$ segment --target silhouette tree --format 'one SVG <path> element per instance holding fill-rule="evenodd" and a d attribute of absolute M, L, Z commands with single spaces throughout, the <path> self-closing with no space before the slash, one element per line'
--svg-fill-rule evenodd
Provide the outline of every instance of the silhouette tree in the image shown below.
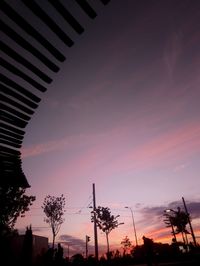
<path fill-rule="evenodd" d="M 110 253 L 109 244 L 109 240 L 108 236 L 110 232 L 121 224 L 124 224 L 122 223 L 118 223 L 117 219 L 120 215 L 115 216 L 110 214 L 112 213 L 108 207 L 104 207 L 98 206 L 98 208 L 96 208 L 96 223 L 100 230 L 101 230 L 106 234 L 107 246 L 107 253 L 108 257 Z M 94 222 L 94 217 L 93 215 L 91 221 Z"/>
<path fill-rule="evenodd" d="M 56 197 L 52 196 L 49 195 L 45 197 L 42 208 L 47 218 L 44 219 L 46 223 L 48 223 L 51 227 L 53 236 L 53 240 L 52 247 L 54 250 L 55 238 L 59 231 L 62 223 L 64 222 L 63 216 L 65 211 L 64 209 L 65 205 L 65 199 L 63 195 L 63 193 L 60 197 Z"/>
<path fill-rule="evenodd" d="M 172 219 L 172 222 L 175 227 L 176 225 L 176 232 L 178 233 L 185 232 L 183 233 L 187 232 L 186 226 L 188 223 L 188 215 L 184 212 L 180 210 L 180 207 L 178 207 L 178 211 L 174 213 L 176 214 L 175 215 Z"/>
<path fill-rule="evenodd" d="M 31 206 L 33 201 L 35 201 L 35 196 L 29 196 L 25 195 L 26 189 L 21 187 L 6 186 L 0 187 L 0 235 L 4 234 L 2 233 L 12 231 L 16 222 L 18 217 L 21 216 L 21 217 L 25 216 L 25 212 L 29 210 L 29 206 Z"/>
<path fill-rule="evenodd" d="M 72 265 L 83 265 L 84 263 L 84 258 L 82 254 L 78 253 L 76 254 L 75 254 L 71 257 L 72 263 Z"/>
<path fill-rule="evenodd" d="M 175 227 L 175 229 L 173 233 L 177 234 L 181 233 L 182 234 L 183 242 L 186 243 L 187 238 L 187 234 L 189 234 L 189 233 L 186 228 L 186 227 L 188 223 L 188 214 L 186 214 L 183 210 L 182 212 L 179 206 L 177 209 L 177 211 L 170 209 L 169 212 L 164 214 L 167 219 L 163 221 L 169 226 L 170 225 L 173 227 L 171 228 Z M 186 238 L 185 240 L 184 235 L 184 233 Z"/>
<path fill-rule="evenodd" d="M 123 249 L 123 255 L 125 256 L 127 251 L 132 247 L 132 245 L 130 240 L 127 235 L 121 242 Z"/>

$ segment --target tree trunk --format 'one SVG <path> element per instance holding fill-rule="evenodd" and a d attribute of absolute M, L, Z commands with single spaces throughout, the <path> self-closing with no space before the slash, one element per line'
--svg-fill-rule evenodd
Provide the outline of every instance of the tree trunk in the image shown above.
<path fill-rule="evenodd" d="M 186 246 L 186 243 L 183 232 L 181 231 L 183 242 Z"/>
<path fill-rule="evenodd" d="M 53 234 L 53 240 L 52 247 L 54 251 L 55 239 L 55 234 Z"/>
<path fill-rule="evenodd" d="M 185 231 L 185 235 L 186 245 L 186 249 L 188 253 L 189 250 L 189 246 L 187 234 Z"/>
<path fill-rule="evenodd" d="M 108 233 L 106 233 L 107 247 L 107 251 L 108 257 L 110 252 L 109 245 Z"/>

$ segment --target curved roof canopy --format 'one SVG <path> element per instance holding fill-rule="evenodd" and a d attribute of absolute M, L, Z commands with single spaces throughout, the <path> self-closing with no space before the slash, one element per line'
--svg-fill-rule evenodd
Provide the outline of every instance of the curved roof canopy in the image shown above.
<path fill-rule="evenodd" d="M 56 45 L 60 42 L 63 46 L 72 47 L 75 41 L 69 36 L 71 32 L 79 35 L 83 33 L 85 29 L 81 22 L 79 22 L 79 17 L 83 15 L 93 19 L 97 16 L 96 9 L 85 0 L 64 1 L 56 0 L 46 0 L 44 1 L 28 0 L 7 1 L 1 0 L 1 17 L 0 21 L 3 34 L 0 42 L 2 53 L 1 62 L 2 70 L 0 75 L 1 79 L 0 90 L 0 174 L 0 186 L 11 186 L 30 187 L 27 179 L 23 172 L 22 167 L 21 154 L 20 150 L 22 145 L 26 127 L 39 104 L 43 93 L 48 89 L 48 85 L 53 81 L 54 73 L 58 72 L 66 58 L 61 48 Z M 107 4 L 110 0 L 95 0 L 103 5 L 102 7 Z M 62 25 L 58 22 L 62 20 Z M 70 8 L 72 4 L 74 8 Z"/>

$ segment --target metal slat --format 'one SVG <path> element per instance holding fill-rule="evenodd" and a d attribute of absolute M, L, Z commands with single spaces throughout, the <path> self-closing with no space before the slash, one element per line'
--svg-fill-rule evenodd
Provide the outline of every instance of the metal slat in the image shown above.
<path fill-rule="evenodd" d="M 14 147 L 15 148 L 21 148 L 21 145 L 17 144 L 13 142 L 8 141 L 0 138 L 0 143 L 3 144 Z"/>
<path fill-rule="evenodd" d="M 16 75 L 23 79 L 40 91 L 43 92 L 45 92 L 47 89 L 42 85 L 33 79 L 17 68 L 2 58 L 0 60 L 1 65 L 15 75 Z"/>
<path fill-rule="evenodd" d="M 28 42 L 11 28 L 7 25 L 0 19 L 0 23 L 2 31 L 10 38 L 19 45 L 26 50 L 36 57 L 38 59 L 46 66 L 51 70 L 55 72 L 57 72 L 59 71 L 59 67 L 50 60 L 37 49 L 31 44 Z"/>
<path fill-rule="evenodd" d="M 11 136 L 13 138 L 17 140 L 23 140 L 23 136 L 16 134 L 10 131 L 6 130 L 2 128 L 0 128 L 0 133 L 2 133 L 7 136 Z"/>
<path fill-rule="evenodd" d="M 22 0 L 23 3 L 38 17 L 56 34 L 67 46 L 71 47 L 74 43 L 66 34 L 55 22 L 56 21 L 52 20 L 48 14 L 44 12 L 44 10 L 33 0 L 32 1 Z"/>
<path fill-rule="evenodd" d="M 40 78 L 45 82 L 49 84 L 50 83 L 52 82 L 52 79 L 43 72 L 38 68 L 31 63 L 19 54 L 16 52 L 6 44 L 5 43 L 0 41 L 0 46 L 3 52 L 5 53 L 10 57 L 19 63 L 24 66 L 29 70 L 39 77 Z"/>
<path fill-rule="evenodd" d="M 0 94 L 0 96 L 2 100 L 3 101 L 8 104 L 17 108 L 28 114 L 32 115 L 34 112 L 34 111 L 22 105 L 7 97 L 2 94 Z"/>
<path fill-rule="evenodd" d="M 26 132 L 22 130 L 14 127 L 10 125 L 4 123 L 0 123 L 0 128 L 3 128 L 12 132 L 14 132 L 14 133 L 19 135 L 23 137 L 25 133 Z"/>
<path fill-rule="evenodd" d="M 75 31 L 79 34 L 83 33 L 84 29 L 79 23 L 70 13 L 59 0 L 55 1 L 56 0 L 48 0 L 53 6 L 60 14 L 70 25 Z"/>
<path fill-rule="evenodd" d="M 1 121 L 2 120 L 12 125 L 16 126 L 20 128 L 25 128 L 27 124 L 28 123 L 23 120 L 18 118 L 17 117 L 10 114 L 2 110 L 0 112 Z"/>
<path fill-rule="evenodd" d="M 11 148 L 5 147 L 0 145 L 0 153 L 3 154 L 7 155 L 20 156 L 21 154 L 21 152 Z M 19 157 L 18 157 L 19 159 L 21 158 Z"/>
<path fill-rule="evenodd" d="M 97 14 L 94 9 L 90 6 L 86 0 L 75 0 L 78 4 L 90 18 L 94 19 L 97 15 Z"/>
<path fill-rule="evenodd" d="M 10 106 L 5 105 L 4 103 L 0 103 L 0 109 L 3 110 L 4 110 L 14 115 L 19 118 L 24 120 L 29 121 L 31 117 L 26 115 L 25 114 L 20 112 L 15 109 L 10 107 Z"/>
<path fill-rule="evenodd" d="M 4 75 L 0 73 L 0 78 L 1 82 L 2 82 L 16 90 L 30 99 L 34 102 L 38 103 L 42 100 L 39 97 L 30 92 L 26 89 L 24 88 L 20 85 Z M 31 108 L 36 108 L 38 105 L 34 103 L 33 103 L 32 102 L 28 100 L 28 99 L 26 100 L 30 102 L 26 105 L 29 105 L 33 107 Z M 12 96 L 15 97 L 20 100 L 17 95 L 18 94 Z M 21 98 L 21 102 L 22 100 L 25 104 L 25 101 L 24 102 Z M 23 97 L 25 99 L 23 96 L 20 97 Z M 31 102 L 32 104 L 30 104 Z"/>
<path fill-rule="evenodd" d="M 22 141 L 8 136 L 0 133 L 0 139 L 4 139 L 14 143 L 20 144 L 21 146 L 22 142 Z"/>
<path fill-rule="evenodd" d="M 61 62 L 62 62 L 65 60 L 65 56 L 57 49 L 46 39 L 30 24 L 21 16 L 12 8 L 8 5 L 8 3 L 3 0 L 1 0 L 1 8 L 4 13 L 19 26 L 29 35 L 33 37 L 35 39 L 46 49 L 58 60 Z"/>

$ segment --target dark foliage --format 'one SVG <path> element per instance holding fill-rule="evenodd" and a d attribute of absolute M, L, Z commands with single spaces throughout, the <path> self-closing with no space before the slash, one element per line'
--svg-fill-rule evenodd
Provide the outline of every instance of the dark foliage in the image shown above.
<path fill-rule="evenodd" d="M 16 222 L 18 217 L 21 216 L 21 217 L 25 216 L 25 212 L 29 211 L 29 206 L 31 206 L 33 201 L 35 201 L 35 196 L 29 196 L 25 195 L 26 190 L 25 188 L 17 187 L 6 186 L 4 187 L 0 187 L 0 228 L 1 234 L 3 234 L 9 231 L 12 231 Z"/>

